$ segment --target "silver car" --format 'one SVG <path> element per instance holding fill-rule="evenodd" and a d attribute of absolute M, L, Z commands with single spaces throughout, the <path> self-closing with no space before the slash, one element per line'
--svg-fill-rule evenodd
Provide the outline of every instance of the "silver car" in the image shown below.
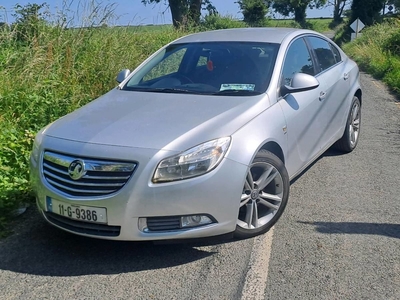
<path fill-rule="evenodd" d="M 233 233 L 238 238 L 248 238 L 268 231 L 281 216 L 288 201 L 290 181 L 333 145 L 341 151 L 350 152 L 357 146 L 360 130 L 362 94 L 360 87 L 358 66 L 332 41 L 320 34 L 307 30 L 272 28 L 247 28 L 206 32 L 189 35 L 170 43 L 151 56 L 132 72 L 124 70 L 117 75 L 119 85 L 103 96 L 42 129 L 36 136 L 31 157 L 31 176 L 40 212 L 50 224 L 69 232 L 90 237 L 119 240 L 158 240 L 199 238 Z"/>

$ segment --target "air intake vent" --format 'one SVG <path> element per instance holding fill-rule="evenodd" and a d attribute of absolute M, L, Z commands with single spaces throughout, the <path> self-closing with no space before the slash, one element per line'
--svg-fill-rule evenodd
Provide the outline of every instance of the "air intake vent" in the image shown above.
<path fill-rule="evenodd" d="M 153 217 L 147 218 L 147 226 L 149 231 L 160 231 L 177 230 L 181 229 L 181 226 L 180 221 L 181 217 L 177 216 L 175 217 Z"/>

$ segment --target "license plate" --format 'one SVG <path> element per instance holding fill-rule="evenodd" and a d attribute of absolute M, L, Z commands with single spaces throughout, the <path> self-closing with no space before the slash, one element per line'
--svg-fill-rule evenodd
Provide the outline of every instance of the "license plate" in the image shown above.
<path fill-rule="evenodd" d="M 46 201 L 47 211 L 72 219 L 77 220 L 95 223 L 107 223 L 107 213 L 106 208 L 69 204 L 46 196 Z"/>

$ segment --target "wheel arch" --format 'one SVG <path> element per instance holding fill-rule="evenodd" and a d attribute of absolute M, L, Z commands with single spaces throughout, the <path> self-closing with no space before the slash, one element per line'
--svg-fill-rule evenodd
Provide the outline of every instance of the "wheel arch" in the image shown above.
<path fill-rule="evenodd" d="M 283 151 L 279 144 L 273 141 L 270 141 L 266 143 L 258 150 L 266 150 L 274 154 L 275 155 L 285 164 L 285 159 Z"/>
<path fill-rule="evenodd" d="M 361 89 L 359 89 L 355 92 L 355 96 L 360 100 L 360 104 L 362 105 L 362 93 Z"/>

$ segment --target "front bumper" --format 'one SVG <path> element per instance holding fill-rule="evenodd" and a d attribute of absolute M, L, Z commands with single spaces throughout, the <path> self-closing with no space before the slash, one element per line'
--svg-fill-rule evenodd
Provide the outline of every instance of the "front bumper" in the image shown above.
<path fill-rule="evenodd" d="M 98 159 L 114 159 L 138 162 L 138 166 L 131 178 L 121 190 L 111 195 L 99 197 L 71 197 L 58 191 L 48 184 L 42 174 L 41 159 L 37 162 L 31 159 L 31 179 L 37 198 L 37 205 L 43 216 L 49 223 L 62 229 L 80 235 L 105 239 L 138 241 L 143 240 L 159 240 L 200 238 L 225 234 L 235 230 L 243 184 L 247 170 L 247 166 L 225 158 L 216 169 L 202 176 L 176 182 L 155 184 L 151 182 L 155 167 L 161 159 L 175 153 L 164 151 L 159 151 L 148 149 L 89 144 L 46 137 L 41 146 L 41 154 L 44 149 L 81 157 L 90 157 Z M 46 202 L 47 197 L 73 205 L 80 205 L 107 208 L 107 224 L 99 225 L 60 217 L 47 211 Z M 143 218 L 155 220 L 162 219 L 175 218 L 188 215 L 206 215 L 211 217 L 214 223 L 197 227 L 181 229 L 150 231 L 143 231 Z M 89 226 L 92 231 L 84 229 Z"/>

